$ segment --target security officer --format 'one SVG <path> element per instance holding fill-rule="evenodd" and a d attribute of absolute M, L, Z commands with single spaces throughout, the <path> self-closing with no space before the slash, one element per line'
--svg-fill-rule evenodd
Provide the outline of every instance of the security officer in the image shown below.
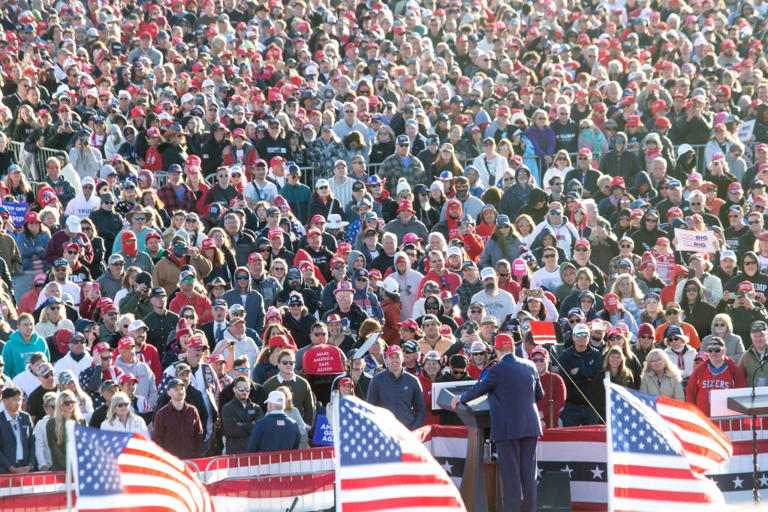
<path fill-rule="evenodd" d="M 249 439 L 247 449 L 248 453 L 299 449 L 301 436 L 299 428 L 295 421 L 288 417 L 284 412 L 286 401 L 285 395 L 280 391 L 276 390 L 269 393 L 267 401 L 267 415 L 258 421 L 254 426 Z"/>
<path fill-rule="evenodd" d="M 543 435 L 536 402 L 545 396 L 535 365 L 530 361 L 514 356 L 514 339 L 508 334 L 502 333 L 495 336 L 495 347 L 500 361 L 488 370 L 487 375 L 459 397 L 454 397 L 451 406 L 455 409 L 459 402 L 465 403 L 488 393 L 490 409 L 491 426 L 490 437 L 496 444 L 503 486 L 504 511 L 519 511 L 521 491 L 523 496 L 523 511 L 532 512 L 537 510 L 536 469 L 536 449 L 538 437 Z M 517 414 L 509 413 L 517 410 Z"/>

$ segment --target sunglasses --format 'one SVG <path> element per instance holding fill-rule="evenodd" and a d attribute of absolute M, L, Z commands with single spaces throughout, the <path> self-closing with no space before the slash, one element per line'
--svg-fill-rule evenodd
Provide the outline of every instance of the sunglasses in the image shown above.
<path fill-rule="evenodd" d="M 654 336 L 652 335 L 639 335 L 638 338 L 643 339 L 654 339 Z"/>
<path fill-rule="evenodd" d="M 717 347 L 713 348 L 707 348 L 707 353 L 719 353 L 723 350 L 721 348 Z"/>
<path fill-rule="evenodd" d="M 537 357 L 539 358 L 531 358 L 532 362 L 537 363 L 541 363 L 546 361 L 546 359 L 542 357 Z"/>
<path fill-rule="evenodd" d="M 291 366 L 295 365 L 295 361 L 291 360 L 285 360 L 280 362 L 280 364 L 284 365 L 288 365 Z"/>
<path fill-rule="evenodd" d="M 555 257 L 555 254 L 550 253 L 550 254 L 543 255 L 543 258 L 546 259 L 550 259 Z"/>
<path fill-rule="evenodd" d="M 237 387 L 236 390 L 238 392 L 248 392 L 251 391 L 247 388 Z"/>
<path fill-rule="evenodd" d="M 466 372 L 463 370 L 452 370 L 451 373 L 452 375 L 459 376 L 463 376 Z"/>
<path fill-rule="evenodd" d="M 678 336 L 671 336 L 667 339 L 670 341 L 676 341 L 681 340 L 683 339 Z"/>
<path fill-rule="evenodd" d="M 76 401 L 72 400 L 66 400 L 62 402 L 63 404 L 68 406 L 75 405 L 76 403 Z"/>
<path fill-rule="evenodd" d="M 129 406 L 130 405 L 126 402 L 123 402 L 116 404 L 116 407 L 120 408 L 124 408 Z"/>
<path fill-rule="evenodd" d="M 234 369 L 235 372 L 242 373 L 246 373 L 248 370 L 248 368 L 246 367 L 242 367 Z"/>

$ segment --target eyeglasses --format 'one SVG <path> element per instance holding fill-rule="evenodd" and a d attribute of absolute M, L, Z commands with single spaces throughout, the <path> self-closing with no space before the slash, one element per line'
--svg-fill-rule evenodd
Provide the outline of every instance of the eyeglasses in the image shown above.
<path fill-rule="evenodd" d="M 126 402 L 116 403 L 116 407 L 120 408 L 124 408 L 129 406 L 129 403 Z"/>
<path fill-rule="evenodd" d="M 452 375 L 457 376 L 463 376 L 466 372 L 463 370 L 452 370 L 451 373 Z"/>
<path fill-rule="evenodd" d="M 286 365 L 290 366 L 295 365 L 295 361 L 291 360 L 284 360 L 280 362 L 280 364 L 285 365 Z"/>
<path fill-rule="evenodd" d="M 641 339 L 654 339 L 654 336 L 652 335 L 639 335 L 638 338 Z"/>
<path fill-rule="evenodd" d="M 62 403 L 67 406 L 71 406 L 76 404 L 76 401 L 72 400 L 66 400 L 62 402 Z"/>
<path fill-rule="evenodd" d="M 546 359 L 542 357 L 537 357 L 539 358 L 532 358 L 531 361 L 535 363 L 539 363 L 547 361 L 546 360 Z"/>
<path fill-rule="evenodd" d="M 234 371 L 240 373 L 244 373 L 248 371 L 248 368 L 246 367 L 242 367 L 238 368 L 235 368 Z"/>
<path fill-rule="evenodd" d="M 580 247 L 575 249 L 576 252 L 587 252 L 588 250 L 588 249 L 584 247 Z"/>
<path fill-rule="evenodd" d="M 138 220 L 140 221 L 145 220 L 145 216 L 141 215 L 136 215 L 132 218 L 134 218 L 134 220 Z"/>
<path fill-rule="evenodd" d="M 67 254 L 74 255 L 78 255 L 79 253 L 79 251 L 67 251 Z"/>
<path fill-rule="evenodd" d="M 550 259 L 555 257 L 555 254 L 551 253 L 543 255 L 544 260 L 545 259 Z"/>
<path fill-rule="evenodd" d="M 248 388 L 239 387 L 235 389 L 237 392 L 246 393 L 244 392 L 248 392 L 251 390 Z"/>
<path fill-rule="evenodd" d="M 195 318 L 195 316 L 193 315 L 183 315 L 182 319 L 183 318 L 187 320 L 194 320 Z"/>
<path fill-rule="evenodd" d="M 722 349 L 718 347 L 714 347 L 712 348 L 707 348 L 707 353 L 712 353 L 717 354 L 715 353 L 720 353 Z"/>
<path fill-rule="evenodd" d="M 317 332 L 313 333 L 314 336 L 321 337 L 325 337 L 329 334 L 327 332 L 323 331 L 319 332 Z"/>
<path fill-rule="evenodd" d="M 587 157 L 578 157 L 578 160 L 589 160 L 589 158 Z"/>
<path fill-rule="evenodd" d="M 250 278 L 246 275 L 238 275 L 237 277 L 236 275 L 236 280 L 247 280 Z"/>
<path fill-rule="evenodd" d="M 584 338 L 588 337 L 588 334 L 586 333 L 580 333 L 578 334 L 574 334 L 573 337 L 576 338 Z"/>
<path fill-rule="evenodd" d="M 749 221 L 749 225 L 756 225 L 761 223 L 761 221 L 759 220 L 751 220 L 753 221 Z"/>
<path fill-rule="evenodd" d="M 573 325 L 574 324 L 578 323 L 582 320 L 579 318 L 575 318 L 577 319 L 570 319 L 568 320 L 569 324 Z"/>
<path fill-rule="evenodd" d="M 554 215 L 561 215 L 562 213 L 562 211 L 560 210 L 553 210 L 549 212 L 549 214 Z"/>

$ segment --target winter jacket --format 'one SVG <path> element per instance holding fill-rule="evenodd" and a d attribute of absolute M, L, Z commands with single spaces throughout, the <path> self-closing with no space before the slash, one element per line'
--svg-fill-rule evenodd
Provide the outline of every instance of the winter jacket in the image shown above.
<path fill-rule="evenodd" d="M 170 253 L 166 253 L 162 259 L 154 267 L 152 271 L 153 281 L 153 286 L 163 287 L 169 296 L 178 285 L 181 267 L 185 265 L 191 265 L 196 269 L 198 279 L 206 277 L 211 272 L 212 268 L 210 261 L 199 253 L 194 256 L 183 256 L 180 260 Z"/>
<path fill-rule="evenodd" d="M 764 364 L 758 372 L 758 368 L 768 355 L 768 350 L 765 350 L 762 356 L 758 355 L 754 345 L 740 356 L 733 356 L 727 351 L 728 356 L 735 361 L 738 360 L 738 368 L 744 373 L 746 381 L 746 385 L 751 387 L 754 384 L 758 386 L 765 386 L 767 383 L 760 384 L 756 381 L 759 379 L 768 380 L 768 363 Z"/>
<path fill-rule="evenodd" d="M 264 322 L 265 308 L 263 296 L 255 290 L 251 288 L 251 284 L 252 280 L 249 281 L 245 304 L 243 304 L 240 291 L 235 289 L 227 291 L 222 297 L 227 303 L 229 307 L 238 303 L 246 309 L 246 326 L 255 330 L 260 333 L 264 330 Z M 235 273 L 246 270 L 244 267 L 239 267 Z"/>
<path fill-rule="evenodd" d="M 494 267 L 495 263 L 504 258 L 510 262 L 517 258 L 526 249 L 523 244 L 515 235 L 511 234 L 503 243 L 500 239 L 491 238 L 486 244 L 481 255 L 479 263 L 479 268 L 490 267 Z"/>
<path fill-rule="evenodd" d="M 50 232 L 41 232 L 34 238 L 28 237 L 23 229 L 16 234 L 16 244 L 18 248 L 23 271 L 34 270 L 34 260 L 42 260 L 44 267 L 48 265 L 45 260 L 46 249 L 51 238 Z"/>
<path fill-rule="evenodd" d="M 681 379 L 676 379 L 665 371 L 663 376 L 659 381 L 654 372 L 648 372 L 641 377 L 639 391 L 655 396 L 662 396 L 676 400 L 685 401 L 685 395 L 682 384 Z"/>

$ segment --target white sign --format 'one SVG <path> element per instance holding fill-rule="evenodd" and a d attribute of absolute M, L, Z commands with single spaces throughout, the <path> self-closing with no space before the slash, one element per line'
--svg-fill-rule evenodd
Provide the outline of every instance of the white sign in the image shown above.
<path fill-rule="evenodd" d="M 750 142 L 752 138 L 755 124 L 755 118 L 741 123 L 738 128 L 737 135 L 740 141 L 745 144 Z"/>
<path fill-rule="evenodd" d="M 742 415 L 742 413 L 728 409 L 727 402 L 729 397 L 740 396 L 751 396 L 751 386 L 746 388 L 724 389 L 710 390 L 710 418 Z M 768 387 L 764 386 L 756 386 L 755 391 L 756 397 L 768 395 Z"/>
<path fill-rule="evenodd" d="M 715 236 L 713 231 L 703 231 L 687 230 L 675 228 L 676 249 L 682 251 L 702 252 L 706 253 L 715 252 Z"/>

